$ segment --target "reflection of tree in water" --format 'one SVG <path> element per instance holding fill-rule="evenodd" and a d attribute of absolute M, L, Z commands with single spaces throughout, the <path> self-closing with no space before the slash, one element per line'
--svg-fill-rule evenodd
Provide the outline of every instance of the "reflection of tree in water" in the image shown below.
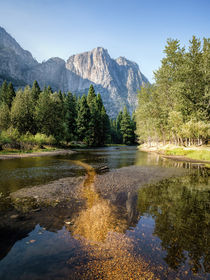
<path fill-rule="evenodd" d="M 205 173 L 203 177 L 198 173 L 180 178 L 168 179 L 156 184 L 140 189 L 138 197 L 138 207 L 141 214 L 146 213 L 150 214 L 155 220 L 155 226 L 154 235 L 158 236 L 162 241 L 162 248 L 167 251 L 167 256 L 164 258 L 168 265 L 174 269 L 176 269 L 184 262 L 188 262 L 193 272 L 197 272 L 201 271 L 210 273 L 210 204 L 210 189 L 208 183 L 208 177 Z"/>
<path fill-rule="evenodd" d="M 86 254 L 86 261 L 78 266 L 77 279 L 130 279 L 148 279 L 158 279 L 151 271 L 151 267 L 140 256 L 135 254 L 134 245 L 133 240 L 124 234 L 124 233 L 128 227 L 128 223 L 126 219 L 120 215 L 117 207 L 101 197 L 99 193 L 96 192 L 94 184 L 95 176 L 95 171 L 90 166 L 80 162 L 76 162 L 86 168 L 88 175 L 81 190 L 81 195 L 86 199 L 86 209 L 84 209 L 74 218 L 72 227 L 70 224 L 69 229 L 75 238 L 81 240 L 82 249 Z M 68 261 L 70 265 L 75 262 L 74 257 Z"/>

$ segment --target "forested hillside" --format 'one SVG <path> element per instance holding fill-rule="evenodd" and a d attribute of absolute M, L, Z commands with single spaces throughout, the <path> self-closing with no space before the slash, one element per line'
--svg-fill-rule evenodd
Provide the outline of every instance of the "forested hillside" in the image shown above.
<path fill-rule="evenodd" d="M 30 149 L 37 145 L 41 147 L 45 144 L 56 145 L 74 145 L 83 144 L 87 146 L 102 146 L 109 143 L 132 144 L 135 142 L 135 122 L 130 116 L 125 106 L 124 112 L 120 112 L 116 120 L 110 120 L 107 114 L 101 98 L 100 94 L 96 95 L 93 85 L 91 85 L 87 96 L 77 97 L 70 92 L 66 93 L 58 92 L 53 92 L 50 86 L 41 90 L 36 80 L 32 87 L 28 86 L 15 92 L 12 84 L 5 81 L 0 89 L 0 145 L 1 149 L 7 147 L 21 149 Z"/>
<path fill-rule="evenodd" d="M 165 56 L 162 60 L 160 68 L 154 73 L 155 80 L 155 84 L 142 87 L 138 95 L 139 103 L 136 115 L 137 125 L 137 132 L 140 143 L 146 142 L 150 145 L 155 142 L 157 145 L 158 142 L 178 144 L 189 146 L 193 144 L 200 145 L 207 142 L 210 134 L 210 126 L 209 122 L 210 118 L 210 38 L 204 38 L 202 41 L 194 36 L 190 42 L 188 50 L 180 46 L 179 40 L 168 40 L 164 50 Z"/>

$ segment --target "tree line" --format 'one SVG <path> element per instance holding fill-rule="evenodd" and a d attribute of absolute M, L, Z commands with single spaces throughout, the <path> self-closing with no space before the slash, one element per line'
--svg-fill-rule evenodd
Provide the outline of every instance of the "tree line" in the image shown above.
<path fill-rule="evenodd" d="M 194 36 L 190 42 L 188 50 L 180 46 L 180 41 L 169 39 L 164 49 L 165 57 L 162 59 L 160 68 L 154 73 L 155 81 L 154 85 L 147 85 L 142 87 L 138 95 L 138 106 L 136 114 L 137 128 L 137 134 L 140 143 L 148 141 L 148 145 L 159 142 L 179 144 L 188 146 L 193 145 L 201 145 L 209 140 L 210 128 L 209 122 L 210 116 L 210 38 L 204 38 L 202 41 Z"/>
<path fill-rule="evenodd" d="M 109 119 L 100 94 L 96 94 L 93 85 L 90 86 L 87 96 L 85 94 L 79 97 L 71 93 L 53 92 L 52 88 L 49 86 L 41 90 L 37 81 L 34 81 L 32 88 L 28 85 L 23 89 L 14 90 L 12 83 L 8 84 L 5 80 L 0 89 L 0 144 L 7 144 L 13 142 L 30 142 L 51 143 L 59 144 L 57 143 L 68 144 L 74 142 L 79 143 L 83 143 L 87 146 L 103 146 L 108 143 L 129 144 L 135 143 L 135 122 L 128 112 L 126 107 L 119 114 L 116 120 Z"/>

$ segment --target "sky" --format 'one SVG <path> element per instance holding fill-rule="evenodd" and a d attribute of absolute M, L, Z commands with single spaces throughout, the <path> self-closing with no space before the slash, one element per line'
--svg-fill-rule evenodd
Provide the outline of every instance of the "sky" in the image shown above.
<path fill-rule="evenodd" d="M 163 53 L 164 47 L 168 38 L 179 39 L 182 46 L 187 46 L 190 39 L 195 35 L 200 38 L 206 37 L 210 37 L 210 0 L 115 0 L 0 0 L 0 25 L 25 49 L 31 52 L 34 58 L 41 62 L 52 57 L 59 57 L 65 59 L 74 54 L 91 50 L 98 46 L 106 48 L 112 58 L 123 56 L 139 64 L 141 72 L 148 78 L 150 82 L 153 82 L 153 71 L 157 70 L 164 55 Z"/>

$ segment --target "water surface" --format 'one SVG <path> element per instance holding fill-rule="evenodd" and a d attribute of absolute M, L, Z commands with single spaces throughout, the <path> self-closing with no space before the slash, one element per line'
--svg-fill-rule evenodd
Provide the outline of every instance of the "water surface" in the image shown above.
<path fill-rule="evenodd" d="M 74 164 L 74 160 L 80 161 L 92 167 L 81 194 L 86 202 L 86 206 L 79 209 L 59 207 L 44 209 L 31 215 L 23 214 L 17 219 L 11 218 L 9 212 L 2 211 L 0 215 L 0 243 L 2 247 L 0 251 L 0 279 L 159 279 L 208 279 L 210 274 L 210 194 L 208 171 L 190 164 L 180 163 L 169 160 L 163 159 L 156 155 L 137 151 L 135 147 L 113 147 L 100 149 L 83 150 L 74 155 L 50 157 L 28 158 L 0 161 L 0 189 L 2 199 L 1 204 L 7 194 L 23 187 L 46 183 L 60 178 L 79 176 L 87 172 L 80 164 Z M 109 172 L 114 169 L 132 165 L 164 167 L 187 168 L 194 171 L 180 177 L 162 180 L 161 182 L 142 187 L 137 192 L 122 194 L 114 198 L 121 203 L 113 203 L 114 190 L 105 199 L 102 193 L 98 193 L 94 186 L 94 179 L 95 173 Z"/>

